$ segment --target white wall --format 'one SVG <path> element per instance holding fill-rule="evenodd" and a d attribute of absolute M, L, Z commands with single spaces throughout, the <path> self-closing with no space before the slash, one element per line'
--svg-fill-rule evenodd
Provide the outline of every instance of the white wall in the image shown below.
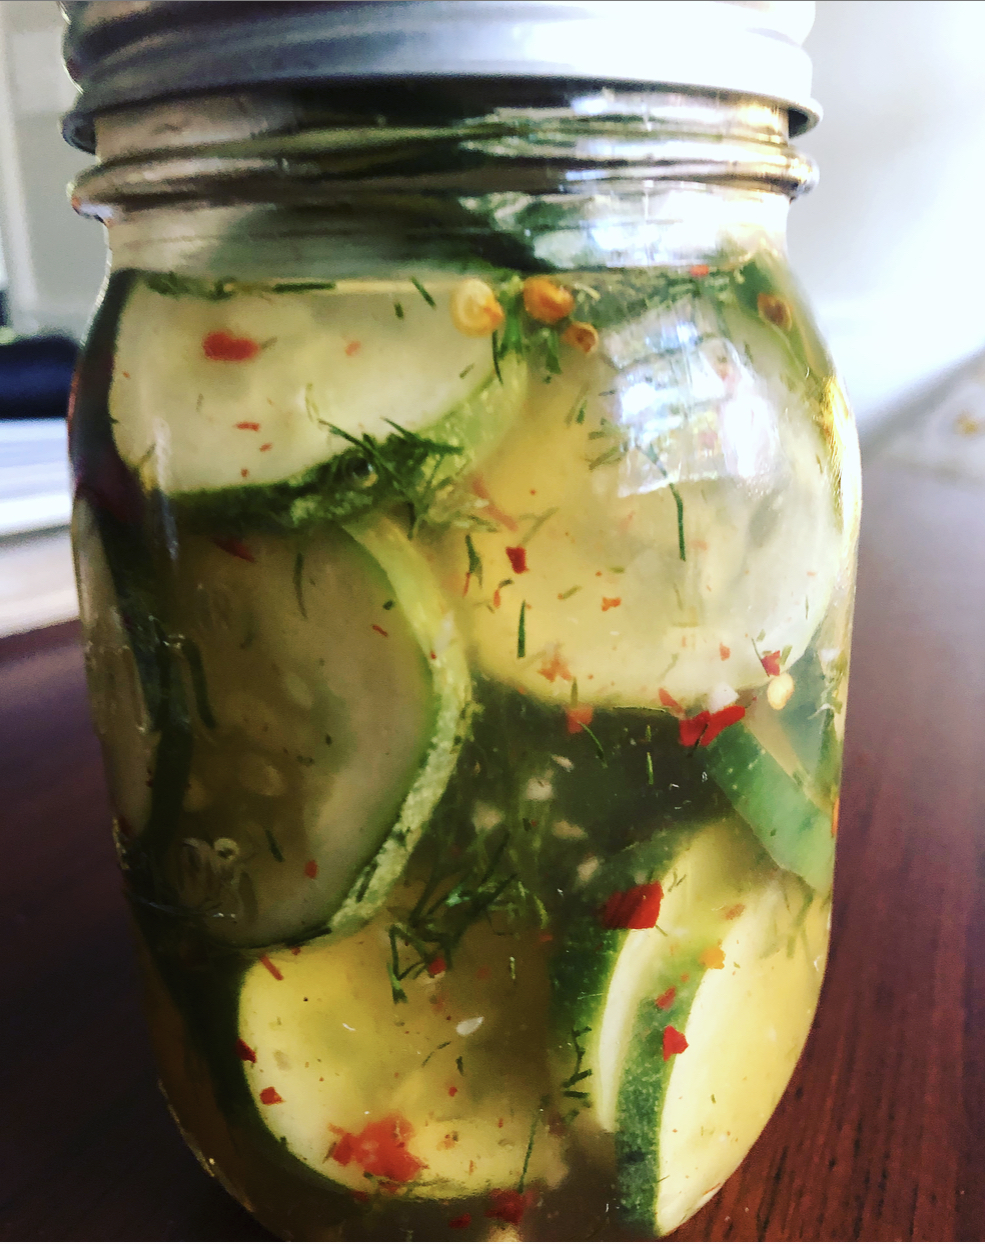
<path fill-rule="evenodd" d="M 820 187 L 791 209 L 791 252 L 845 377 L 863 429 L 873 428 L 919 387 L 985 347 L 985 246 L 982 242 L 985 199 L 985 4 L 977 0 L 818 0 L 815 26 L 805 45 L 815 61 L 814 93 L 826 112 L 819 128 L 798 141 L 821 165 Z"/>
<path fill-rule="evenodd" d="M 66 186 L 91 159 L 66 145 L 60 135 L 59 114 L 69 107 L 75 90 L 60 64 L 61 15 L 55 0 L 0 0 L 0 227 L 6 263 L 12 324 L 21 333 L 61 329 L 80 336 L 105 272 L 105 243 L 101 226 L 74 216 L 67 203 Z"/>

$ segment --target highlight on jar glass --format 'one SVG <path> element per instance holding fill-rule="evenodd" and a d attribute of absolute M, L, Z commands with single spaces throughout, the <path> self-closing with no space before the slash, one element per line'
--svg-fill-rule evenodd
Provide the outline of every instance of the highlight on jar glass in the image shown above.
<path fill-rule="evenodd" d="M 645 1239 L 671 1233 L 716 1193 L 759 1136 L 796 1068 L 817 1006 L 828 945 L 860 493 L 857 441 L 833 365 L 786 265 L 787 206 L 815 175 L 788 139 L 817 119 L 802 40 L 812 5 L 572 5 L 549 25 L 542 6 L 375 4 L 356 14 L 327 3 L 244 14 L 244 6 L 96 5 L 70 5 L 69 60 L 84 89 L 65 132 L 98 160 L 74 187 L 78 209 L 108 223 L 113 266 L 80 363 L 70 431 L 77 494 L 73 525 L 93 719 L 102 746 L 162 1088 L 201 1165 L 275 1233 L 296 1239 Z M 526 23 L 525 49 L 562 33 L 566 72 L 522 58 L 512 30 Z M 215 60 L 180 53 L 208 43 Z M 256 63 L 257 40 L 280 53 Z"/>

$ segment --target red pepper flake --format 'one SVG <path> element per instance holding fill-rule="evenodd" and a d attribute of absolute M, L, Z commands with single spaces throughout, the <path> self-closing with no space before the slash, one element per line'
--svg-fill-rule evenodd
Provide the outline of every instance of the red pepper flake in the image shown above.
<path fill-rule="evenodd" d="M 612 893 L 600 913 L 600 921 L 606 929 L 647 929 L 655 927 L 658 920 L 663 893 L 659 881 L 636 886 L 626 891 Z"/>
<path fill-rule="evenodd" d="M 414 1134 L 411 1124 L 400 1115 L 391 1115 L 369 1124 L 357 1135 L 332 1127 L 340 1137 L 327 1156 L 344 1167 L 354 1160 L 368 1174 L 401 1184 L 414 1178 L 426 1164 L 408 1152 L 407 1143 Z"/>
<path fill-rule="evenodd" d="M 737 723 L 745 716 L 745 708 L 737 703 L 726 707 L 710 715 L 707 729 L 701 739 L 701 746 L 706 747 L 726 728 Z"/>
<path fill-rule="evenodd" d="M 548 931 L 542 931 L 538 936 L 538 942 L 542 944 L 552 942 L 554 939 L 554 935 Z M 536 822 L 531 822 L 531 826 L 536 826 Z"/>
<path fill-rule="evenodd" d="M 240 472 L 242 478 L 246 479 L 249 475 L 249 470 L 246 468 L 242 468 Z"/>
<path fill-rule="evenodd" d="M 267 1087 L 260 1092 L 260 1099 L 263 1105 L 272 1105 L 282 1103 L 283 1099 L 274 1087 Z"/>
<path fill-rule="evenodd" d="M 458 1090 L 457 1086 L 453 1085 L 448 1088 L 448 1096 L 453 1097 L 457 1095 Z"/>
<path fill-rule="evenodd" d="M 669 692 L 665 688 L 661 687 L 658 691 L 659 700 L 661 704 L 675 712 L 680 713 L 684 712 L 683 708 Z"/>
<path fill-rule="evenodd" d="M 691 717 L 681 719 L 679 723 L 679 742 L 686 747 L 691 747 L 698 743 L 708 726 L 710 719 L 710 714 L 705 710 Z"/>
<path fill-rule="evenodd" d="M 289 948 L 292 955 L 296 956 L 301 953 L 301 946 L 294 946 Z"/>
<path fill-rule="evenodd" d="M 311 879 L 316 879 L 318 872 L 318 863 L 313 859 L 309 859 L 304 866 L 304 872 L 307 877 Z"/>
<path fill-rule="evenodd" d="M 622 602 L 620 597 L 610 598 L 603 597 L 602 599 L 601 608 L 603 612 L 607 611 L 612 608 L 620 606 Z"/>
<path fill-rule="evenodd" d="M 545 658 L 543 666 L 536 672 L 552 683 L 559 677 L 566 681 L 572 681 L 573 676 L 565 660 L 556 649 L 549 658 Z"/>
<path fill-rule="evenodd" d="M 351 1195 L 354 1200 L 361 1203 L 368 1202 L 370 1198 L 368 1192 L 356 1189 L 351 1191 Z"/>
<path fill-rule="evenodd" d="M 719 652 L 721 660 L 725 661 L 729 659 L 731 654 L 730 648 L 723 643 L 719 643 Z"/>
<path fill-rule="evenodd" d="M 690 275 L 695 278 L 700 278 L 708 276 L 710 271 L 709 265 L 703 264 L 697 264 L 691 266 L 689 270 Z"/>
<path fill-rule="evenodd" d="M 511 1190 L 492 1190 L 491 1195 L 491 1205 L 485 1212 L 485 1217 L 502 1221 L 517 1225 L 521 1222 L 527 1207 L 529 1194 Z"/>
<path fill-rule="evenodd" d="M 655 1000 L 655 1005 L 660 1009 L 667 1009 L 673 1004 L 676 994 L 676 986 L 671 986 Z"/>
<path fill-rule="evenodd" d="M 248 337 L 235 337 L 222 329 L 206 335 L 202 343 L 203 350 L 205 357 L 213 361 L 243 362 L 253 359 L 260 351 L 260 344 Z"/>
<path fill-rule="evenodd" d="M 745 906 L 743 903 L 737 903 L 725 909 L 723 913 L 724 920 L 733 920 L 743 913 Z"/>
<path fill-rule="evenodd" d="M 494 590 L 493 599 L 493 604 L 496 609 L 500 608 L 502 602 L 501 599 L 501 593 L 499 588 Z"/>
<path fill-rule="evenodd" d="M 778 676 L 781 672 L 780 661 L 780 651 L 779 650 L 765 654 L 761 658 L 761 663 L 766 673 L 772 677 Z"/>
<path fill-rule="evenodd" d="M 703 950 L 698 956 L 698 962 L 708 969 L 724 969 L 725 961 L 725 955 L 720 943 L 718 943 Z"/>
<path fill-rule="evenodd" d="M 235 1050 L 238 1057 L 243 1061 L 255 1064 L 257 1061 L 257 1057 L 256 1053 L 246 1042 L 241 1039 L 237 1039 L 235 1046 Z"/>
<path fill-rule="evenodd" d="M 378 625 L 376 624 L 372 624 L 372 629 L 379 634 L 384 637 L 388 637 L 388 632 Z"/>
<path fill-rule="evenodd" d="M 352 358 L 361 348 L 361 342 L 357 341 L 350 341 L 345 348 L 345 355 Z"/>
<path fill-rule="evenodd" d="M 698 743 L 705 748 L 726 728 L 740 721 L 745 715 L 745 708 L 738 704 L 732 704 L 714 713 L 703 711 L 689 718 L 682 719 L 679 724 L 679 738 L 682 746 L 691 747 Z"/>
<path fill-rule="evenodd" d="M 682 1053 L 689 1047 L 684 1034 L 668 1024 L 663 1033 L 663 1061 L 668 1061 L 671 1057 Z"/>
<path fill-rule="evenodd" d="M 268 442 L 260 445 L 260 452 L 265 452 L 271 449 L 273 444 L 272 442 Z"/>
<path fill-rule="evenodd" d="M 432 649 L 429 653 L 429 655 L 431 660 L 435 660 L 437 659 L 436 654 Z"/>
<path fill-rule="evenodd" d="M 236 429 L 241 430 L 259 431 L 261 425 L 257 422 L 243 421 L 234 425 Z"/>
<path fill-rule="evenodd" d="M 582 732 L 584 726 L 590 725 L 593 718 L 593 709 L 591 705 L 585 704 L 577 704 L 566 707 L 566 714 L 567 730 L 569 734 L 576 734 Z"/>
<path fill-rule="evenodd" d="M 498 1128 L 503 1128 L 504 1124 L 504 1120 L 502 1117 L 498 1119 Z"/>
<path fill-rule="evenodd" d="M 837 837 L 840 808 L 840 794 L 835 802 L 832 813 L 831 832 L 831 837 Z"/>
<path fill-rule="evenodd" d="M 447 966 L 444 957 L 438 956 L 427 965 L 427 971 L 430 977 L 435 977 L 446 971 Z"/>
<path fill-rule="evenodd" d="M 505 551 L 507 555 L 514 573 L 519 574 L 526 572 L 528 569 L 526 559 L 526 549 L 523 547 L 507 547 Z"/>
<path fill-rule="evenodd" d="M 459 1216 L 448 1221 L 449 1228 L 458 1230 L 468 1228 L 471 1224 L 471 1215 L 467 1212 Z"/>
<path fill-rule="evenodd" d="M 224 537 L 220 538 L 214 538 L 213 542 L 217 547 L 231 555 L 251 563 L 255 563 L 255 557 L 243 541 L 232 537 Z"/>
<path fill-rule="evenodd" d="M 274 979 L 280 981 L 284 979 L 283 975 L 279 969 L 272 961 L 268 955 L 264 954 L 259 959 L 260 963 L 270 972 Z"/>

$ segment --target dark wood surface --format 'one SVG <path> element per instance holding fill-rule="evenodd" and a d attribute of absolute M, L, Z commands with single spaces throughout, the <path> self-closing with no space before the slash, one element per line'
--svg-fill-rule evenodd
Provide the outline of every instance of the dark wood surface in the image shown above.
<path fill-rule="evenodd" d="M 832 952 L 816 1025 L 791 1087 L 750 1157 L 715 1199 L 676 1235 L 680 1240 L 980 1240 L 985 1234 L 985 858 L 985 493 L 878 460 L 868 465 Z M 96 743 L 88 721 L 77 628 L 70 625 L 0 642 L 0 972 L 0 1237 L 30 1240 L 260 1240 L 272 1238 L 202 1173 L 176 1134 L 156 1088 L 108 830 L 108 812 Z"/>

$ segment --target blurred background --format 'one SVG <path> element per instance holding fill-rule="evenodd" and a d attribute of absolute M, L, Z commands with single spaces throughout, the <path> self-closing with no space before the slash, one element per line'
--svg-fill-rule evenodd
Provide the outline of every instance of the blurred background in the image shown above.
<path fill-rule="evenodd" d="M 821 185 L 792 209 L 790 236 L 791 254 L 848 385 L 865 447 L 894 437 L 898 454 L 934 459 L 943 469 L 985 476 L 985 370 L 979 376 L 985 333 L 979 291 L 985 283 L 985 247 L 980 246 L 981 168 L 985 166 L 985 95 L 981 88 L 981 50 L 985 42 L 985 0 L 818 0 L 816 22 L 806 44 L 814 63 L 814 94 L 825 110 L 822 124 L 799 142 L 821 164 Z M 0 637 L 71 618 L 76 611 L 67 534 L 69 503 L 63 411 L 75 350 L 104 275 L 105 253 L 101 228 L 72 214 L 64 188 L 89 160 L 63 142 L 58 118 L 71 104 L 74 90 L 60 63 L 61 17 L 55 0 L 4 0 L 0 5 L 0 587 Z"/>

